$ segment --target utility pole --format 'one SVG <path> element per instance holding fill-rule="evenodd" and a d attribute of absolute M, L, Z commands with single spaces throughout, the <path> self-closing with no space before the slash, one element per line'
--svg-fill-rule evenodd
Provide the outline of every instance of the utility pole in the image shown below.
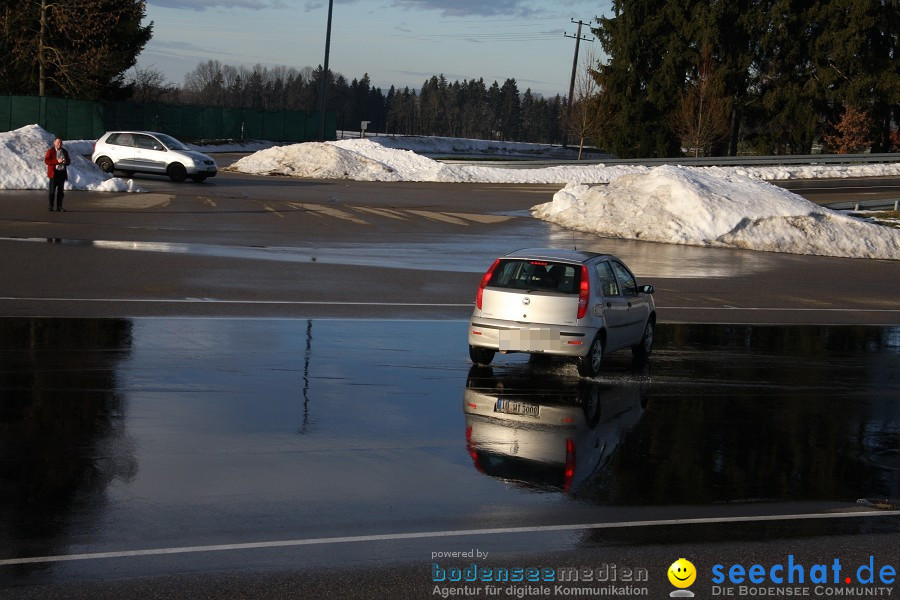
<path fill-rule="evenodd" d="M 578 62 L 580 41 L 593 41 L 588 38 L 581 36 L 581 32 L 582 26 L 588 24 L 583 22 L 580 19 L 576 22 L 573 18 L 571 22 L 578 25 L 577 32 L 574 37 L 564 33 L 564 37 L 573 38 L 576 40 L 575 50 L 572 68 L 569 92 L 566 113 L 567 120 L 571 114 L 577 66 Z"/>
<path fill-rule="evenodd" d="M 333 0 L 329 0 L 328 9 L 326 37 L 325 54 L 322 78 L 321 93 L 319 112 L 319 141 L 325 141 L 325 128 L 326 114 L 325 116 L 329 69 L 330 40 L 331 36 L 332 22 Z"/>

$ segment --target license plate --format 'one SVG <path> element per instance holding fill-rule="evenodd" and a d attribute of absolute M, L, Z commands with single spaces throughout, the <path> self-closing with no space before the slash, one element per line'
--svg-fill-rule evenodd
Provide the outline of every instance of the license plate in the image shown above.
<path fill-rule="evenodd" d="M 544 328 L 520 328 L 507 330 L 501 329 L 499 333 L 499 350 L 536 352 L 560 349 L 560 336 L 558 331 Z"/>
<path fill-rule="evenodd" d="M 500 413 L 533 417 L 537 418 L 540 414 L 540 405 L 526 403 L 524 402 L 499 399 L 496 404 L 494 410 Z"/>

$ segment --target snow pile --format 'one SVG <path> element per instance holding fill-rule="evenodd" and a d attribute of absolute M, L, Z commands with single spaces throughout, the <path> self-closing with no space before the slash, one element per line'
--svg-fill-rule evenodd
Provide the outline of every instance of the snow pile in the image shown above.
<path fill-rule="evenodd" d="M 402 181 L 404 177 L 418 170 L 420 163 L 437 163 L 408 151 L 391 151 L 395 158 L 392 162 L 400 167 L 403 172 L 399 172 L 388 163 L 373 159 L 351 149 L 346 149 L 338 143 L 328 143 L 310 142 L 266 149 L 239 160 L 228 169 L 250 174 L 281 175 L 326 179 L 348 179 L 366 181 Z"/>
<path fill-rule="evenodd" d="M 663 165 L 645 173 L 622 176 L 605 186 L 570 184 L 555 195 L 552 202 L 533 207 L 533 216 L 565 227 L 606 236 L 679 244 L 741 248 L 755 250 L 859 258 L 900 259 L 900 231 L 869 223 L 816 205 L 791 192 L 723 168 L 694 169 Z"/>
<path fill-rule="evenodd" d="M 0 132 L 0 189 L 13 189 L 20 190 L 48 188 L 47 168 L 44 162 L 45 153 L 53 144 L 54 136 L 37 125 L 30 125 L 8 132 Z M 114 192 L 142 191 L 134 186 L 133 182 L 111 177 L 104 173 L 89 160 L 82 155 L 85 149 L 92 149 L 92 142 L 81 142 L 69 144 L 64 141 L 64 146 L 69 152 L 71 164 L 68 168 L 68 180 L 65 186 L 67 190 L 80 190 Z"/>
<path fill-rule="evenodd" d="M 378 137 L 327 142 L 310 142 L 267 149 L 243 158 L 226 169 L 246 173 L 329 179 L 351 179 L 361 181 L 411 181 L 455 183 L 508 183 L 539 184 L 608 183 L 625 174 L 650 172 L 650 167 L 639 165 L 617 165 L 611 166 L 578 164 L 539 168 L 504 168 L 480 165 L 451 165 L 442 163 L 410 151 L 407 147 L 434 154 L 451 154 L 457 146 L 448 138 L 436 138 L 429 143 L 415 137 Z M 799 165 L 764 167 L 732 167 L 716 169 L 766 180 L 887 176 L 900 176 L 900 163 L 886 164 L 836 166 L 814 165 Z M 491 155 L 498 146 L 494 141 L 462 140 L 466 152 Z M 709 167 L 691 167 L 701 172 Z"/>
<path fill-rule="evenodd" d="M 226 169 L 251 174 L 280 175 L 326 179 L 350 179 L 360 181 L 407 181 L 457 183 L 539 183 L 564 184 L 573 181 L 602 182 L 606 179 L 598 179 L 600 173 L 609 178 L 632 172 L 647 171 L 646 167 L 615 167 L 577 166 L 515 169 L 470 165 L 447 165 L 406 149 L 388 148 L 379 142 L 390 139 L 394 145 L 418 138 L 368 138 L 332 142 L 311 142 L 271 148 L 240 159 Z M 468 140 L 467 147 L 477 147 L 476 140 Z M 482 150 L 490 147 L 490 142 L 481 142 Z M 430 146 L 432 150 L 440 146 L 436 143 Z M 421 148 L 424 144 L 412 142 Z"/>

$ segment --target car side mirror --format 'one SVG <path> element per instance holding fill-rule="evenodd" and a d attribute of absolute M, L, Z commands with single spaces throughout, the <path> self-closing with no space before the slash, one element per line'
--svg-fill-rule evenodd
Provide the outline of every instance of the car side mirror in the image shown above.
<path fill-rule="evenodd" d="M 656 291 L 655 290 L 654 286 L 650 285 L 642 285 L 639 289 L 640 294 L 641 293 L 648 294 L 652 294 Z"/>

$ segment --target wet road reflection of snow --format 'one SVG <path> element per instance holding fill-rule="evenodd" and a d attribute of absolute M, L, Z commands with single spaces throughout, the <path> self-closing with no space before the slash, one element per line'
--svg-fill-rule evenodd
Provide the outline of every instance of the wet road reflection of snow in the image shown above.
<path fill-rule="evenodd" d="M 10 319 L 0 320 L 0 559 L 112 550 L 409 531 L 586 522 L 626 517 L 632 509 L 664 519 L 677 506 L 700 515 L 714 505 L 740 515 L 772 501 L 852 506 L 858 498 L 899 497 L 900 334 L 896 328 L 844 327 L 659 326 L 657 351 L 647 365 L 636 365 L 623 353 L 610 356 L 601 379 L 579 380 L 573 366 L 500 355 L 491 370 L 472 370 L 465 351 L 465 322 L 195 319 Z M 47 573 L 37 566 L 20 568 L 19 574 Z"/>

